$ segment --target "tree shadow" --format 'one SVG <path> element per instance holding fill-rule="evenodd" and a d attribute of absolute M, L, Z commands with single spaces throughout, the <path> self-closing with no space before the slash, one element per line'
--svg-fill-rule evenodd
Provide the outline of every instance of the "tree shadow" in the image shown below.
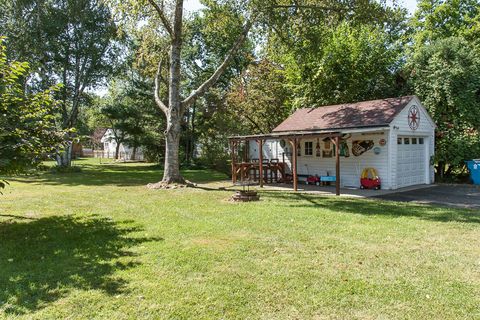
<path fill-rule="evenodd" d="M 66 295 L 73 289 L 90 290 L 99 290 L 112 296 L 126 291 L 126 281 L 115 274 L 116 271 L 136 267 L 135 255 L 127 249 L 148 241 L 161 241 L 161 238 L 132 237 L 132 233 L 141 231 L 140 227 L 132 227 L 130 222 L 117 222 L 94 215 L 86 216 L 74 216 L 58 216 L 35 219 L 30 221 L 14 219 L 0 220 L 0 310 L 7 314 L 23 314 L 40 309 Z"/>
<path fill-rule="evenodd" d="M 43 173 L 36 176 L 24 177 L 14 177 L 7 180 L 42 185 L 70 185 L 74 186 L 79 185 L 93 186 L 112 185 L 123 187 L 128 186 L 138 186 L 161 181 L 163 174 L 163 170 L 161 166 L 157 165 L 146 165 L 141 163 L 127 164 L 120 163 L 116 164 L 97 164 L 80 164 L 81 171 L 68 173 Z M 188 180 L 199 183 L 208 182 L 225 179 L 227 175 L 210 170 L 182 170 L 182 175 Z"/>
<path fill-rule="evenodd" d="M 263 193 L 264 196 L 285 201 L 285 206 L 293 208 L 321 208 L 342 213 L 359 214 L 369 216 L 388 216 L 393 218 L 406 217 L 418 218 L 424 220 L 440 222 L 480 223 L 480 211 L 469 209 L 457 209 L 428 205 L 389 201 L 382 201 L 382 200 L 329 197 L 322 197 L 317 195 L 297 193 L 288 193 L 268 192 Z"/>

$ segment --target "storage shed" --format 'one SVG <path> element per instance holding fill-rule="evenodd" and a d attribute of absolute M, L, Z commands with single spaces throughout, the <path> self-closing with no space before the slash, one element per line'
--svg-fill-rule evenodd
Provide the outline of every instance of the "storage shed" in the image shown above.
<path fill-rule="evenodd" d="M 328 177 L 325 181 L 335 181 L 338 195 L 341 187 L 360 187 L 360 176 L 364 168 L 375 168 L 382 181 L 382 189 L 394 189 L 421 184 L 430 184 L 434 182 L 433 160 L 435 137 L 435 124 L 416 96 L 400 97 L 312 108 L 299 109 L 277 127 L 269 134 L 231 137 L 232 167 L 232 182 L 247 179 L 257 180 L 261 185 L 270 181 L 286 181 L 293 178 L 293 188 L 297 190 L 297 183 L 305 181 L 310 176 Z"/>

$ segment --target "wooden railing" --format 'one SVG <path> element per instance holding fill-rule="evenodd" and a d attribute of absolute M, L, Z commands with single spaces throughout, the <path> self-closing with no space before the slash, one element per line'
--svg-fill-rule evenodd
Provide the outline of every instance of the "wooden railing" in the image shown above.
<path fill-rule="evenodd" d="M 264 160 L 261 166 L 262 171 L 260 168 L 260 163 L 257 159 L 253 159 L 248 162 L 233 163 L 232 182 L 235 183 L 238 181 L 260 181 L 260 179 L 264 179 L 262 181 L 266 183 L 283 182 L 286 180 L 286 164 L 283 162 L 278 162 L 278 159 Z"/>

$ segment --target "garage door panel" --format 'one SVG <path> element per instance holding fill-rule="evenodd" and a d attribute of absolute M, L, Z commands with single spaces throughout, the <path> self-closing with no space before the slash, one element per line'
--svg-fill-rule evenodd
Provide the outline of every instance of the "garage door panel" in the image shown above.
<path fill-rule="evenodd" d="M 397 187 L 404 187 L 419 184 L 423 184 L 425 181 L 425 164 L 426 144 L 419 144 L 417 136 L 417 144 L 412 144 L 412 137 L 406 136 L 400 137 L 402 144 L 397 144 L 398 149 L 397 152 Z M 408 145 L 404 143 L 408 141 Z"/>

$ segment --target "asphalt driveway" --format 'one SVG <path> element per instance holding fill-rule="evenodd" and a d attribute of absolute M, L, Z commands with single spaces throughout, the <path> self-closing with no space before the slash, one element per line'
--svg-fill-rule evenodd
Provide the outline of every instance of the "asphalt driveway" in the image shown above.
<path fill-rule="evenodd" d="M 451 185 L 442 184 L 429 187 L 418 189 L 386 194 L 373 197 L 376 198 L 387 200 L 406 202 L 413 202 L 427 204 L 432 204 L 451 207 L 461 208 L 480 209 L 480 187 L 469 185 Z"/>

